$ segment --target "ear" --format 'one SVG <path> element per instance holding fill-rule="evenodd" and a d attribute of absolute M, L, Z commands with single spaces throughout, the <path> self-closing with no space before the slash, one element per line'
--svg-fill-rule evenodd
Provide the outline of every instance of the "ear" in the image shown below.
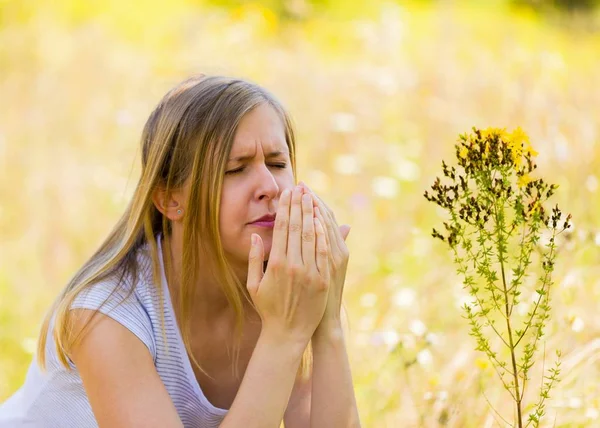
<path fill-rule="evenodd" d="M 183 191 L 177 190 L 172 190 L 169 195 L 163 187 L 157 187 L 154 191 L 152 195 L 153 202 L 158 211 L 172 221 L 182 221 L 185 212 Z"/>

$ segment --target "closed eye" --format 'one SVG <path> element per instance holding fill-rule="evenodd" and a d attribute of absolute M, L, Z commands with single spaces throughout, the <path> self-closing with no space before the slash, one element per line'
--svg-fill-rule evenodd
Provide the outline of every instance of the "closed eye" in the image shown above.
<path fill-rule="evenodd" d="M 245 166 L 243 167 L 241 167 L 234 170 L 228 171 L 224 174 L 228 174 L 230 175 L 239 173 L 245 170 Z M 277 164 L 272 164 L 268 165 L 279 169 L 284 169 L 288 166 L 287 165 L 286 163 L 279 163 Z"/>

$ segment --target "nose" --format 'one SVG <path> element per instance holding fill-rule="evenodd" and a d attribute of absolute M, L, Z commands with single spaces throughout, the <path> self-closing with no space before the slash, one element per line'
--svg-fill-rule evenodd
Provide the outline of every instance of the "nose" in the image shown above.
<path fill-rule="evenodd" d="M 267 166 L 263 164 L 259 167 L 256 180 L 257 180 L 255 197 L 259 200 L 265 199 L 269 200 L 271 199 L 275 199 L 279 193 L 279 187 L 272 173 Z"/>

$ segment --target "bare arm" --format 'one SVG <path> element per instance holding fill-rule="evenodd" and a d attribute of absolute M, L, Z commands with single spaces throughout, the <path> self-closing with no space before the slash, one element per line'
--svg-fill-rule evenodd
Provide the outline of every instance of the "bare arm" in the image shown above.
<path fill-rule="evenodd" d="M 81 342 L 71 350 L 70 356 L 77 368 L 99 427 L 104 428 L 153 428 L 183 428 L 182 423 L 164 385 L 157 372 L 151 355 L 147 347 L 128 329 L 108 316 L 98 313 L 93 318 L 92 324 Z M 73 310 L 73 325 L 76 332 L 80 330 L 95 311 L 84 309 Z"/>
<path fill-rule="evenodd" d="M 310 426 L 310 414 L 311 396 L 312 382 L 311 375 L 306 379 L 297 377 L 284 417 L 285 428 L 306 428 Z"/>
<path fill-rule="evenodd" d="M 247 368 L 239 390 L 229 411 L 221 424 L 222 428 L 239 427 L 249 428 L 268 427 L 278 428 L 283 419 L 294 384 L 295 378 L 306 343 L 295 343 L 267 334 L 261 334 Z"/>
<path fill-rule="evenodd" d="M 335 428 L 360 427 L 360 422 L 353 387 L 350 367 L 341 326 L 329 330 L 324 334 L 315 335 L 312 340 L 313 354 L 313 368 L 311 410 L 311 427 L 328 427 Z"/>

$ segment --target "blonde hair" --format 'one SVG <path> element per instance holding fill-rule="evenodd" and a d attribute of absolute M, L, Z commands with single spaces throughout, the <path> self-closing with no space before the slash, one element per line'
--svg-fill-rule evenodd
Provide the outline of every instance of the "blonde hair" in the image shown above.
<path fill-rule="evenodd" d="M 198 278 L 198 265 L 200 260 L 204 261 L 202 269 L 212 274 L 220 283 L 223 291 L 236 316 L 235 330 L 237 341 L 233 371 L 237 376 L 237 363 L 244 316 L 243 299 L 249 299 L 245 285 L 240 282 L 226 258 L 219 234 L 219 212 L 222 182 L 227 161 L 237 127 L 244 115 L 257 106 L 267 103 L 278 113 L 283 122 L 293 173 L 296 181 L 295 144 L 293 128 L 290 117 L 282 106 L 269 92 L 255 84 L 242 80 L 216 76 L 198 75 L 182 82 L 166 94 L 147 120 L 142 135 L 142 167 L 141 176 L 129 205 L 109 235 L 92 257 L 81 267 L 54 302 L 42 325 L 38 347 L 38 363 L 45 369 L 46 339 L 52 316 L 56 315 L 52 335 L 60 362 L 67 368 L 69 351 L 80 341 L 84 328 L 74 337 L 69 316 L 72 303 L 81 292 L 95 283 L 113 275 L 129 276 L 137 279 L 136 252 L 145 243 L 151 248 L 154 281 L 162 301 L 159 259 L 156 234 L 167 236 L 170 232 L 170 221 L 158 211 L 152 202 L 152 194 L 159 187 L 167 193 L 179 188 L 188 180 L 192 183 L 184 221 L 183 253 L 181 283 L 178 304 L 183 341 L 194 364 L 205 373 L 193 356 L 190 345 L 190 319 L 193 290 Z M 306 351 L 299 373 L 307 373 L 310 356 Z M 168 240 L 164 239 L 165 253 L 170 254 Z"/>

